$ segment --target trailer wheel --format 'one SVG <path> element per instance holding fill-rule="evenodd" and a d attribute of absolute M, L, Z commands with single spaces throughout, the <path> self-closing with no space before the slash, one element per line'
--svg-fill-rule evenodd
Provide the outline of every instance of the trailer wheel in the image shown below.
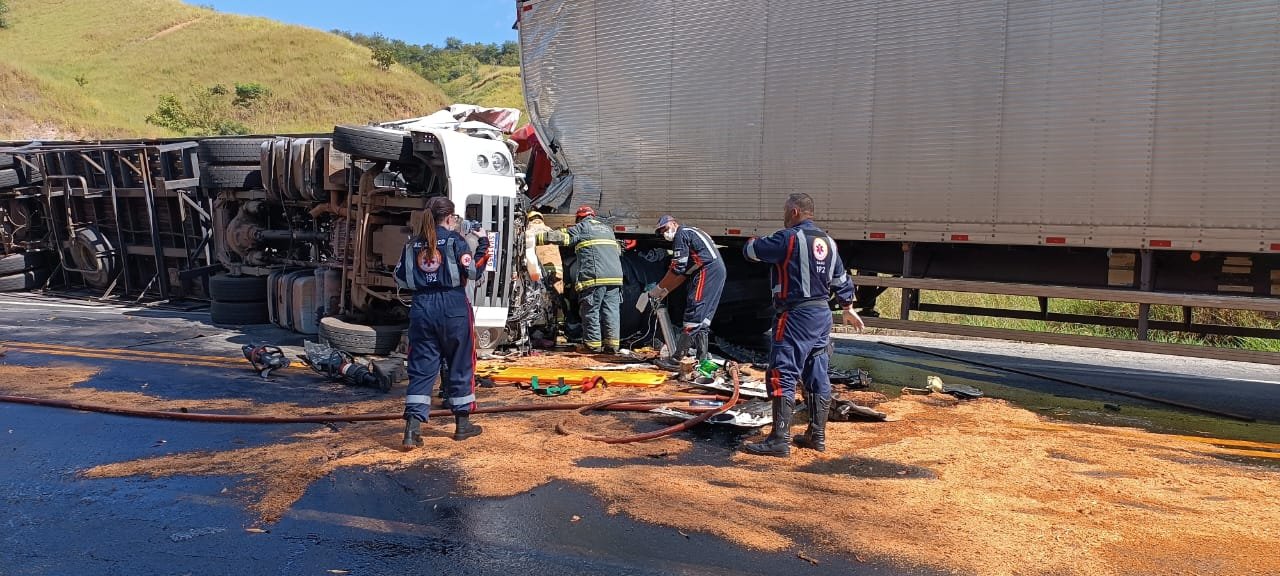
<path fill-rule="evenodd" d="M 41 250 L 35 250 L 22 253 L 11 254 L 0 256 L 0 275 L 7 275 L 39 268 L 47 267 L 52 257 L 52 252 Z"/>
<path fill-rule="evenodd" d="M 353 354 L 387 355 L 396 349 L 407 329 L 405 325 L 382 326 L 371 326 L 346 322 L 334 317 L 327 317 L 320 320 L 319 333 L 320 341 L 340 350 Z"/>
<path fill-rule="evenodd" d="M 205 186 L 211 188 L 252 189 L 262 189 L 262 179 L 260 166 L 256 165 L 246 166 L 227 166 L 207 165 L 202 167 L 201 175 Z"/>
<path fill-rule="evenodd" d="M 86 227 L 77 230 L 75 235 L 71 240 L 69 249 L 72 261 L 77 269 L 84 270 L 80 274 L 84 282 L 88 285 L 95 288 L 106 288 L 115 275 L 115 266 L 114 249 L 104 236 L 95 227 Z"/>
<path fill-rule="evenodd" d="M 406 132 L 375 127 L 365 126 L 339 125 L 334 128 L 332 144 L 337 150 L 362 158 L 374 160 L 383 160 L 395 162 L 414 162 L 412 138 Z"/>
<path fill-rule="evenodd" d="M 0 292 L 10 292 L 31 290 L 43 286 L 50 276 L 50 269 L 46 268 L 41 268 L 4 276 L 0 276 Z"/>
<path fill-rule="evenodd" d="M 201 161 L 210 164 L 243 164 L 247 165 L 258 164 L 261 160 L 261 143 L 270 139 L 264 138 L 214 138 L 199 141 L 199 157 Z"/>
<path fill-rule="evenodd" d="M 40 170 L 31 168 L 26 166 L 15 166 L 14 168 L 17 170 L 19 178 L 21 184 L 28 186 L 38 184 L 45 180 L 44 175 Z"/>
<path fill-rule="evenodd" d="M 266 301 L 248 302 L 224 302 L 213 300 L 210 305 L 210 312 L 211 322 L 216 325 L 244 325 L 269 324 L 269 318 L 268 307 Z"/>
<path fill-rule="evenodd" d="M 255 276 L 245 276 L 222 274 L 217 274 L 209 278 L 209 284 L 210 298 L 215 301 L 224 302 L 264 302 L 267 298 L 267 277 Z"/>
<path fill-rule="evenodd" d="M 16 187 L 21 183 L 16 170 L 11 168 L 0 169 L 0 189 Z"/>

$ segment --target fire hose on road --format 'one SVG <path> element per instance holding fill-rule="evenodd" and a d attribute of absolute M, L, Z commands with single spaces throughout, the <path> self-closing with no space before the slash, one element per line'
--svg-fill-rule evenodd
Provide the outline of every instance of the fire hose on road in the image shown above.
<path fill-rule="evenodd" d="M 738 401 L 738 376 L 736 367 L 730 371 L 735 387 L 732 396 L 706 395 L 662 396 L 655 397 L 633 396 L 588 403 L 523 404 L 478 407 L 472 414 L 497 414 L 506 413 L 577 410 L 584 414 L 593 411 L 647 412 L 661 404 L 694 400 L 717 400 L 723 402 L 722 406 L 684 409 L 691 412 L 702 412 L 695 418 L 658 431 L 617 438 L 584 436 L 588 439 L 612 444 L 650 440 L 685 430 L 733 407 Z M 282 416 L 161 411 L 12 395 L 0 395 L 0 403 L 9 403 L 59 408 L 132 417 L 195 422 L 247 424 L 324 424 L 338 422 L 360 422 L 400 420 L 404 417 L 401 413 L 333 414 L 322 414 L 295 416 Z M 430 417 L 446 417 L 453 413 L 449 410 L 432 410 Z M 562 425 L 558 425 L 557 430 L 565 434 Z"/>

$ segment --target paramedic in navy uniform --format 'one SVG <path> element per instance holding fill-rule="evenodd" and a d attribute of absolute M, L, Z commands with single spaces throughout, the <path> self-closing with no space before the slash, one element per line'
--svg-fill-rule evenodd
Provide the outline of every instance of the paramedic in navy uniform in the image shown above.
<path fill-rule="evenodd" d="M 454 440 L 462 440 L 481 434 L 481 427 L 470 423 L 469 415 L 475 406 L 474 383 L 475 360 L 473 312 L 465 291 L 466 284 L 479 278 L 489 255 L 489 243 L 486 233 L 477 233 L 476 257 L 472 255 L 466 240 L 460 232 L 463 220 L 454 213 L 454 203 L 445 197 L 433 197 L 427 202 L 420 228 L 405 247 L 394 275 L 400 287 L 413 293 L 410 315 L 408 365 L 409 381 L 404 414 L 406 422 L 402 449 L 409 450 L 422 445 L 421 423 L 428 421 L 431 395 L 437 379 L 443 377 L 446 402 L 455 417 Z M 441 360 L 448 366 L 448 373 L 441 375 Z"/>

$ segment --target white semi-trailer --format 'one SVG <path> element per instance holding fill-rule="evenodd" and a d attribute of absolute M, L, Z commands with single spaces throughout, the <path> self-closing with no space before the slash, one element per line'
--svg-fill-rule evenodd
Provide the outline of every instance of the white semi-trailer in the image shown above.
<path fill-rule="evenodd" d="M 819 222 L 837 238 L 853 267 L 910 278 L 863 279 L 860 299 L 872 301 L 879 286 L 979 289 L 942 280 L 1005 282 L 1004 292 L 1040 295 L 1031 285 L 1048 285 L 1266 297 L 1280 295 L 1280 1 L 1044 0 L 788 0 L 522 0 L 517 5 L 528 111 L 564 180 L 542 203 L 592 204 L 613 217 L 620 233 L 649 233 L 659 214 L 670 213 L 715 235 L 732 253 L 748 237 L 778 228 L 782 200 L 792 192 L 806 192 L 817 200 Z M 1261 310 L 1273 305 L 1237 297 L 1228 304 Z M 1193 298 L 1178 303 L 1211 305 Z"/>

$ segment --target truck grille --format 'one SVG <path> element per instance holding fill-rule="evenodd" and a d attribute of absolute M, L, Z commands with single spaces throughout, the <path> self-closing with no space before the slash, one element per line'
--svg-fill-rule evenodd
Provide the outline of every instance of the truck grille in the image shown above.
<path fill-rule="evenodd" d="M 513 280 L 512 273 L 515 269 L 513 259 L 514 254 L 513 245 L 516 233 L 514 229 L 516 202 L 514 198 L 494 196 L 482 196 L 481 201 L 481 223 L 484 230 L 491 231 L 491 255 L 483 277 L 485 282 L 478 287 L 473 296 L 473 305 L 484 307 L 508 307 Z"/>

